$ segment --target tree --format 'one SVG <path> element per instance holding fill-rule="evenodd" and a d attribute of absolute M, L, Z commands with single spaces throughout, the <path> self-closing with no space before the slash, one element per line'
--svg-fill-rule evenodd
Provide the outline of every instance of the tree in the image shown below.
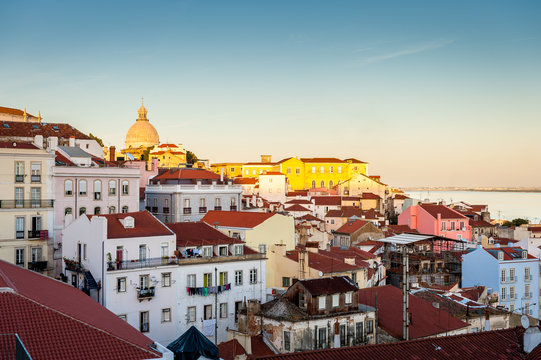
<path fill-rule="evenodd" d="M 94 140 L 102 147 L 104 147 L 104 144 L 102 139 L 96 136 L 95 136 L 91 133 L 90 132 L 89 137 Z"/>
<path fill-rule="evenodd" d="M 192 152 L 188 150 L 186 153 L 186 159 L 187 163 L 192 164 L 196 163 L 198 160 L 197 156 Z"/>
<path fill-rule="evenodd" d="M 142 159 L 140 160 L 144 160 L 146 161 L 150 159 L 150 153 L 154 148 L 154 146 L 150 146 L 152 147 L 147 147 L 144 151 L 142 155 Z"/>
<path fill-rule="evenodd" d="M 530 222 L 526 219 L 520 218 L 515 218 L 517 219 L 513 219 L 512 222 L 513 225 L 518 227 L 524 224 L 528 224 Z"/>
<path fill-rule="evenodd" d="M 513 223 L 509 221 L 504 221 L 502 224 L 502 226 L 509 227 L 513 226 Z"/>

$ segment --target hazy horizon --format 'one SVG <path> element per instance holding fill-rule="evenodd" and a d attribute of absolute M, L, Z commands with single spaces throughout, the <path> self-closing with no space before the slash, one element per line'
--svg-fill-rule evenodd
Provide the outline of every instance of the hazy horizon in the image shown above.
<path fill-rule="evenodd" d="M 272 154 L 275 161 L 289 156 L 355 158 L 369 162 L 369 174 L 382 175 L 382 181 L 393 186 L 502 186 L 515 187 L 536 186 L 541 175 L 541 142 L 536 139 L 540 126 L 541 70 L 541 3 L 536 1 L 513 2 L 493 1 L 438 3 L 427 1 L 371 3 L 354 1 L 260 2 L 128 1 L 80 3 L 65 0 L 52 3 L 26 1 L 0 4 L 0 41 L 3 51 L 0 63 L 5 70 L 0 87 L 0 106 L 19 108 L 35 114 L 40 110 L 45 122 L 68 122 L 80 130 L 101 137 L 107 146 L 123 147 L 125 134 L 136 119 L 142 95 L 152 124 L 156 127 L 162 142 L 181 143 L 198 156 L 216 162 L 258 161 L 260 154 Z"/>

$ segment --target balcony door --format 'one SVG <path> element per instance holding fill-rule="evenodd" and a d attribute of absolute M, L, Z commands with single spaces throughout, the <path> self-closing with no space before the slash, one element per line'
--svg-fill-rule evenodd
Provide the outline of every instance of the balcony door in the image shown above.
<path fill-rule="evenodd" d="M 37 187 L 33 187 L 32 189 L 31 187 L 31 201 L 32 207 L 40 207 L 41 203 L 41 188 Z"/>
<path fill-rule="evenodd" d="M 39 216 L 34 216 L 32 217 L 31 232 L 32 237 L 38 237 L 40 236 L 41 226 L 41 217 Z"/>

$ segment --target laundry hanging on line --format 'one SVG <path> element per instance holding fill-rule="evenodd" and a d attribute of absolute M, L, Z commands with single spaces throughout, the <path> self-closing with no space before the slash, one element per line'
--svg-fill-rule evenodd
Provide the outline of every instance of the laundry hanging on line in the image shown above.
<path fill-rule="evenodd" d="M 218 294 L 224 291 L 227 291 L 231 289 L 231 284 L 229 283 L 227 284 L 218 286 L 208 287 L 187 287 L 187 291 L 188 295 L 192 296 L 195 295 L 207 296 L 218 293 Z"/>

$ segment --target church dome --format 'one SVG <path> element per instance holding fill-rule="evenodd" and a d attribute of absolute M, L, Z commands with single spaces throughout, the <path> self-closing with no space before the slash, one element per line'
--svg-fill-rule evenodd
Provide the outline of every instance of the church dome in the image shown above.
<path fill-rule="evenodd" d="M 138 112 L 139 116 L 136 122 L 129 129 L 127 134 L 125 143 L 126 149 L 133 148 L 148 147 L 155 146 L 159 144 L 159 137 L 157 132 L 153 125 L 148 121 L 147 116 L 147 110 L 142 104 Z"/>

